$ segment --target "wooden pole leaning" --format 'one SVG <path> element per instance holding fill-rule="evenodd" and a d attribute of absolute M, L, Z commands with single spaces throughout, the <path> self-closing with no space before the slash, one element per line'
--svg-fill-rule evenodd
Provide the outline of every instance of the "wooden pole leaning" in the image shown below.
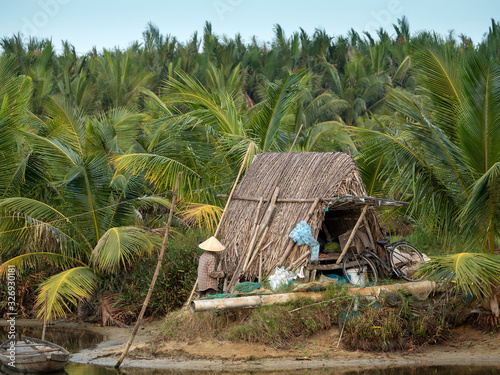
<path fill-rule="evenodd" d="M 245 259 L 248 250 L 252 245 L 257 235 L 258 226 L 257 223 L 258 217 L 260 216 L 260 212 L 263 202 L 263 197 L 261 197 L 257 208 L 252 227 L 251 236 L 251 242 L 249 246 L 246 250 L 241 253 L 240 259 L 235 269 L 235 271 L 231 280 L 228 284 L 224 291 L 226 292 L 230 290 L 233 284 L 237 277 L 239 277 L 239 270 L 242 263 L 243 259 Z"/>
<path fill-rule="evenodd" d="M 294 268 L 307 258 L 307 256 L 311 254 L 311 250 L 308 250 L 307 252 L 302 255 L 285 269 L 290 270 L 291 270 Z"/>
<path fill-rule="evenodd" d="M 355 225 L 355 226 L 352 231 L 345 246 L 336 262 L 336 264 L 340 264 L 354 238 L 356 232 L 360 226 L 361 222 L 362 222 L 369 207 L 369 205 L 365 205 L 358 220 Z"/>
<path fill-rule="evenodd" d="M 141 322 L 150 299 L 157 279 L 160 271 L 163 258 L 168 238 L 171 221 L 177 200 L 177 195 L 179 184 L 181 178 L 182 172 L 179 172 L 176 183 L 171 204 L 168 220 L 165 228 L 165 232 L 162 245 L 154 275 L 146 297 L 130 338 L 121 356 L 117 362 L 114 367 L 118 369 L 125 358 L 132 344 Z"/>
<path fill-rule="evenodd" d="M 243 256 L 245 260 L 243 267 L 244 270 L 246 270 L 247 265 L 254 248 L 257 237 L 264 238 L 262 235 L 264 232 L 268 224 L 276 206 L 276 200 L 280 190 L 280 188 L 276 187 L 272 197 L 269 205 L 262 219 L 261 223 L 257 226 L 254 234 L 251 240 L 251 242 Z M 239 266 L 238 266 L 228 287 L 228 292 L 232 292 L 236 281 L 239 277 L 240 273 Z M 240 263 L 241 265 L 241 258 Z"/>
<path fill-rule="evenodd" d="M 263 217 L 261 223 L 257 227 L 250 244 L 246 251 L 242 256 L 231 281 L 228 286 L 228 291 L 232 291 L 234 287 L 235 283 L 239 276 L 239 267 L 240 267 L 242 258 L 246 258 L 243 268 L 245 268 L 249 259 L 249 258 L 252 253 L 256 238 L 263 233 L 269 222 L 274 210 L 276 206 L 276 202 L 279 192 L 279 183 L 286 167 L 287 162 L 290 156 L 294 146 L 303 127 L 303 123 L 299 129 L 283 163 L 283 167 L 276 181 L 276 187 L 270 200 L 270 203 Z"/>
<path fill-rule="evenodd" d="M 258 243 L 254 249 L 252 254 L 250 257 L 250 259 L 242 271 L 243 273 L 248 269 L 255 259 L 257 254 L 259 254 L 261 248 L 268 232 L 269 227 L 267 226 L 264 231 Z"/>
<path fill-rule="evenodd" d="M 265 234 L 263 234 L 268 225 L 274 211 L 276 207 L 276 200 L 280 190 L 280 188 L 276 187 L 274 192 L 270 203 L 265 213 L 261 223 L 257 226 L 254 238 L 252 238 L 252 242 L 247 250 L 247 254 L 245 262 L 243 266 L 243 270 L 246 270 L 249 261 L 253 253 L 255 242 L 255 238 L 259 238 L 261 242 L 264 236 L 265 238 Z"/>
<path fill-rule="evenodd" d="M 46 330 L 47 321 L 48 299 L 48 289 L 45 294 L 44 314 L 44 317 L 42 335 L 41 340 L 45 340 L 45 336 Z"/>
<path fill-rule="evenodd" d="M 243 161 L 241 165 L 236 179 L 234 183 L 231 191 L 227 201 L 215 232 L 213 236 L 216 237 L 219 233 L 221 224 L 225 215 L 229 202 L 230 202 L 238 182 L 242 172 L 244 168 L 252 147 L 252 143 L 250 143 L 245 154 Z M 199 281 L 197 277 L 197 279 L 192 290 L 185 306 L 186 309 L 188 309 L 193 296 Z"/>

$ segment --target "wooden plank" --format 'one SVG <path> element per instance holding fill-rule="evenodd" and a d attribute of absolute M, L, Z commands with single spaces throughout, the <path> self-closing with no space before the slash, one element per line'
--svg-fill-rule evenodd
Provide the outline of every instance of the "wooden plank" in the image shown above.
<path fill-rule="evenodd" d="M 342 265 L 340 264 L 338 265 L 334 263 L 334 264 L 319 265 L 315 265 L 311 264 L 312 265 L 307 266 L 307 269 L 312 270 L 323 270 L 321 271 L 328 270 L 341 269 L 342 267 Z"/>
<path fill-rule="evenodd" d="M 333 263 L 335 264 L 318 265 L 314 265 L 312 264 L 307 267 L 307 269 L 312 270 L 324 270 L 322 271 L 329 270 L 341 269 L 343 264 L 339 264 Z M 353 262 L 348 262 L 346 265 L 347 268 L 352 267 L 359 265 L 361 265 L 368 264 L 364 261 L 359 261 L 361 262 L 355 261 L 351 261 Z"/>
<path fill-rule="evenodd" d="M 365 205 L 358 220 L 355 225 L 347 242 L 341 254 L 336 263 L 339 264 L 345 255 L 345 254 L 350 246 L 352 241 L 353 240 L 356 233 L 369 207 L 368 205 Z"/>
<path fill-rule="evenodd" d="M 61 351 L 61 349 L 59 348 L 54 348 L 50 349 L 42 349 L 38 350 L 26 351 L 15 352 L 15 355 L 26 354 L 34 354 L 50 352 Z"/>
<path fill-rule="evenodd" d="M 364 221 L 365 227 L 371 244 L 374 251 L 375 249 L 376 251 L 376 247 L 374 239 L 372 235 L 372 233 L 366 216 L 365 214 Z"/>
<path fill-rule="evenodd" d="M 330 253 L 325 257 L 321 257 L 316 261 L 310 262 L 313 264 L 320 264 L 318 263 L 324 261 L 337 260 L 340 255 L 340 253 Z"/>

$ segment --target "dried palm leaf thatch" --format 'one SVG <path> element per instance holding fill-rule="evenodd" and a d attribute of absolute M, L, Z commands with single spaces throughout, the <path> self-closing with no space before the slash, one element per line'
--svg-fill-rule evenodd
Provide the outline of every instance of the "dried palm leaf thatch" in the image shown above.
<path fill-rule="evenodd" d="M 224 220 L 221 224 L 221 242 L 227 247 L 222 256 L 222 267 L 229 276 L 233 275 L 241 257 L 244 256 L 252 239 L 252 229 L 255 216 L 258 215 L 257 223 L 261 223 L 276 187 L 280 188 L 278 199 L 265 236 L 256 239 L 261 244 L 262 260 L 262 272 L 269 275 L 279 262 L 291 240 L 288 235 L 298 223 L 306 218 L 315 198 L 321 198 L 308 222 L 311 227 L 313 236 L 317 236 L 321 228 L 325 215 L 325 208 L 332 210 L 339 209 L 349 212 L 354 219 L 351 230 L 362 209 L 363 205 L 330 202 L 323 198 L 333 198 L 347 195 L 365 197 L 367 193 L 355 161 L 346 153 L 307 153 L 264 153 L 257 155 L 240 183 L 235 190 L 233 198 L 227 207 Z M 371 208 L 366 216 L 375 241 L 383 237 L 375 214 Z M 308 245 L 294 247 L 283 265 L 287 267 L 309 250 Z M 255 261 L 248 266 L 244 273 L 248 280 L 258 275 L 259 262 Z M 265 198 L 261 211 L 257 212 L 260 197 Z"/>
<path fill-rule="evenodd" d="M 130 321 L 134 314 L 124 307 L 115 307 L 118 295 L 119 294 L 106 291 L 101 294 L 100 298 L 101 302 L 102 324 L 104 326 L 111 326 L 116 325 L 125 328 L 129 327 L 122 321 Z"/>

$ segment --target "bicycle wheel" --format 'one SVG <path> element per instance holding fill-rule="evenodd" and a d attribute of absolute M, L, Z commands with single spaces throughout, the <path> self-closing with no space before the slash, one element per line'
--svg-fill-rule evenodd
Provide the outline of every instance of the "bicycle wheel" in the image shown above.
<path fill-rule="evenodd" d="M 407 242 L 403 242 L 396 245 L 391 251 L 391 262 L 395 272 L 397 276 L 412 282 L 421 280 L 423 276 L 418 277 L 416 273 L 418 269 L 418 265 L 424 262 L 423 256 L 417 248 Z"/>
<path fill-rule="evenodd" d="M 378 277 L 376 268 L 369 259 L 350 250 L 343 259 L 342 268 L 344 276 L 350 284 L 360 287 L 369 286 L 375 286 L 377 283 Z"/>

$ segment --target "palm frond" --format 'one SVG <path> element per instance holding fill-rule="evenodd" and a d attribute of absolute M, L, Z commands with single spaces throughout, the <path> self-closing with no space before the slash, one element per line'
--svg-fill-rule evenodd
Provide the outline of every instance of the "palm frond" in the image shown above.
<path fill-rule="evenodd" d="M 48 261 L 53 265 L 59 267 L 66 268 L 73 267 L 77 265 L 86 267 L 86 264 L 77 259 L 66 256 L 65 255 L 47 252 L 34 252 L 32 253 L 22 254 L 3 263 L 0 268 L 0 276 L 3 276 L 6 272 L 8 266 L 15 266 L 17 272 L 22 272 L 25 267 L 34 268 L 43 262 Z"/>
<path fill-rule="evenodd" d="M 394 74 L 392 80 L 395 81 L 399 80 L 401 76 L 405 74 L 408 70 L 411 63 L 411 58 L 410 56 L 406 56 L 404 60 L 399 64 L 398 68 Z"/>
<path fill-rule="evenodd" d="M 115 228 L 110 228 L 101 238 L 94 249 L 92 255 L 92 262 L 96 265 L 98 269 L 110 272 L 118 270 L 121 266 L 125 267 L 131 264 L 133 260 L 142 255 L 146 255 L 151 254 L 153 248 L 158 247 L 161 243 L 161 238 L 155 234 L 146 232 L 145 230 L 137 227 L 117 227 Z"/>
<path fill-rule="evenodd" d="M 167 104 L 181 103 L 190 105 L 193 112 L 189 115 L 199 118 L 204 126 L 210 126 L 217 131 L 232 134 L 242 134 L 243 129 L 238 119 L 238 111 L 232 95 L 222 91 L 218 94 L 212 94 L 206 89 L 194 78 L 184 73 L 179 73 L 180 81 L 170 78 L 165 85 L 165 89 L 168 94 L 165 98 Z"/>
<path fill-rule="evenodd" d="M 479 298 L 484 299 L 491 295 L 492 288 L 496 288 L 500 283 L 500 256 L 496 255 L 477 253 L 461 253 L 450 255 L 433 257 L 430 261 L 423 263 L 420 267 L 419 273 L 437 282 L 442 282 L 446 285 L 452 284 L 456 291 L 465 293 L 469 293 Z"/>
<path fill-rule="evenodd" d="M 469 54 L 462 65 L 462 88 L 463 92 L 460 110 L 458 118 L 458 138 L 468 165 L 476 175 L 480 176 L 490 169 L 492 165 L 500 161 L 500 115 L 500 64 L 490 62 L 486 57 L 479 54 Z"/>
<path fill-rule="evenodd" d="M 436 125 L 440 127 L 450 139 L 455 139 L 456 135 L 455 127 L 457 122 L 457 110 L 462 99 L 461 90 L 461 82 L 457 76 L 459 71 L 458 66 L 460 59 L 452 54 L 444 48 L 438 49 L 434 49 L 424 48 L 414 55 L 415 65 L 419 67 L 418 74 L 419 80 L 422 84 L 426 93 L 431 99 L 436 109 L 438 109 L 434 114 Z"/>
<path fill-rule="evenodd" d="M 145 117 L 144 115 L 135 112 L 130 109 L 124 108 L 114 109 L 91 120 L 90 124 L 99 137 L 101 144 L 105 145 L 105 149 L 107 153 L 122 154 L 136 147 L 136 139 L 140 133 L 140 124 Z M 95 151 L 89 148 L 89 152 Z"/>
<path fill-rule="evenodd" d="M 471 191 L 470 198 L 464 207 L 460 217 L 460 222 L 462 223 L 464 232 L 468 233 L 470 238 L 478 242 L 481 249 L 488 249 L 489 253 L 494 253 L 495 240 L 500 234 L 500 225 L 498 224 L 500 220 L 500 162 L 497 162 L 480 178 L 475 183 Z M 484 234 L 480 229 L 478 232 L 478 227 L 486 229 Z"/>
<path fill-rule="evenodd" d="M 79 300 L 90 297 L 97 284 L 97 278 L 92 270 L 87 267 L 76 267 L 64 271 L 51 277 L 43 282 L 40 287 L 35 308 L 38 310 L 37 317 L 43 319 L 45 303 L 47 306 L 47 319 L 55 318 L 65 316 L 70 310 L 68 302 L 76 306 Z"/>
<path fill-rule="evenodd" d="M 162 191 L 175 185 L 177 174 L 182 171 L 183 175 L 179 190 L 180 194 L 188 194 L 188 192 L 198 189 L 202 182 L 203 178 L 195 171 L 177 160 L 160 155 L 150 154 L 129 154 L 116 158 L 115 163 L 118 170 L 124 170 L 134 174 L 144 173 L 144 178 L 148 181 L 154 184 L 158 191 Z"/>
<path fill-rule="evenodd" d="M 172 116 L 173 114 L 171 110 L 156 94 L 149 90 L 145 88 L 142 88 L 141 91 L 148 99 L 148 100 L 161 110 L 162 114 L 166 116 Z"/>
<path fill-rule="evenodd" d="M 47 103 L 47 111 L 49 116 L 55 121 L 64 126 L 65 132 L 61 135 L 64 135 L 66 142 L 64 143 L 71 145 L 71 148 L 82 156 L 85 145 L 85 132 L 86 124 L 82 114 L 79 109 L 73 107 L 64 100 L 55 98 L 51 98 Z"/>
<path fill-rule="evenodd" d="M 14 197 L 0 200 L 0 206 L 6 213 L 10 213 L 13 215 L 5 215 L 0 218 L 0 227 L 3 231 L 0 235 L 2 242 L 11 240 L 24 241 L 29 237 L 33 238 L 39 243 L 47 240 L 46 235 L 50 233 L 50 235 L 55 237 L 62 247 L 65 243 L 70 249 L 74 247 L 79 247 L 90 250 L 92 248 L 86 238 L 70 218 L 47 204 L 36 200 L 22 197 Z"/>
<path fill-rule="evenodd" d="M 206 228 L 208 232 L 214 232 L 217 225 L 222 215 L 223 209 L 222 207 L 207 204 L 187 203 L 179 213 L 179 214 L 187 224 L 194 226 Z"/>
<path fill-rule="evenodd" d="M 171 200 L 158 196 L 145 196 L 147 197 L 142 197 L 138 199 L 135 205 L 138 207 L 150 208 L 153 207 L 162 207 L 170 209 L 171 205 Z"/>
<path fill-rule="evenodd" d="M 271 150 L 279 134 L 279 130 L 283 119 L 288 113 L 303 91 L 304 87 L 305 71 L 298 71 L 278 83 L 271 83 L 268 88 L 266 99 L 262 108 L 258 111 L 257 115 L 252 118 L 249 126 L 260 140 L 259 145 L 263 152 Z"/>

